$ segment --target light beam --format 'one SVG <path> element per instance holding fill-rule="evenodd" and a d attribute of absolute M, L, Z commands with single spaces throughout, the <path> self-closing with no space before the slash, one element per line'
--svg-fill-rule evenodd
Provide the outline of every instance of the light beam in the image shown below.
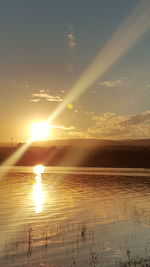
<path fill-rule="evenodd" d="M 90 65 L 77 82 L 73 87 L 66 97 L 63 102 L 60 103 L 55 111 L 49 116 L 48 120 L 50 123 L 66 108 L 68 104 L 73 102 L 85 91 L 95 82 L 103 76 L 118 59 L 122 56 L 133 46 L 135 42 L 139 40 L 144 33 L 149 29 L 150 25 L 150 2 L 148 1 L 142 0 L 137 6 L 130 16 L 126 20 L 123 24 L 113 36 L 109 42 L 105 46 L 98 54 L 94 61 Z"/>
<path fill-rule="evenodd" d="M 1 164 L 0 171 L 0 178 L 4 177 L 10 170 L 12 166 L 14 166 L 21 157 L 25 152 L 29 146 L 30 146 L 32 142 L 30 138 L 26 143 L 22 145 L 9 157 Z"/>

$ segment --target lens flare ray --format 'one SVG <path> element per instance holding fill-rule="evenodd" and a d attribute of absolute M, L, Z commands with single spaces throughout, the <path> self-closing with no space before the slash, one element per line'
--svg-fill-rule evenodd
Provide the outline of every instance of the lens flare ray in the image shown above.
<path fill-rule="evenodd" d="M 0 178 L 4 177 L 10 170 L 12 166 L 14 166 L 21 157 L 25 152 L 29 146 L 30 146 L 32 142 L 31 143 L 31 139 L 29 140 L 15 151 L 13 154 L 4 161 L 0 168 L 1 172 L 0 173 Z"/>
<path fill-rule="evenodd" d="M 150 28 L 150 3 L 147 1 L 141 1 L 141 2 L 118 30 L 113 36 L 112 38 L 99 53 L 94 60 L 80 78 L 70 91 L 66 97 L 63 102 L 61 102 L 57 109 L 49 116 L 48 121 L 51 122 L 65 109 L 68 104 L 73 102 L 97 80 L 101 78 L 119 58 L 125 54 L 134 44 L 135 42 L 139 40 L 144 33 Z"/>

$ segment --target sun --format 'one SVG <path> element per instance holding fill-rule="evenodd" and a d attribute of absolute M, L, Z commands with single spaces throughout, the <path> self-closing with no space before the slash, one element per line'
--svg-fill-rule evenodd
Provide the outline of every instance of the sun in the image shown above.
<path fill-rule="evenodd" d="M 50 134 L 50 126 L 47 122 L 43 121 L 39 122 L 41 121 L 37 122 L 35 122 L 31 125 L 30 130 L 30 136 L 32 141 L 40 141 L 48 139 L 48 138 Z"/>
<path fill-rule="evenodd" d="M 45 168 L 43 165 L 36 165 L 36 167 L 35 165 L 33 169 L 35 174 L 40 174 L 44 172 Z"/>

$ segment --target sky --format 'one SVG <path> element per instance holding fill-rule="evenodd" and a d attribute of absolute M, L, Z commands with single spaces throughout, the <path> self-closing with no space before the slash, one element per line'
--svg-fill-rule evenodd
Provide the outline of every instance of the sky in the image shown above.
<path fill-rule="evenodd" d="M 140 20 L 140 16 L 146 12 L 144 6 L 148 4 L 149 0 L 75 0 L 12 0 L 0 0 L 0 33 L 1 37 L 0 54 L 0 119 L 1 123 L 0 142 L 9 142 L 13 138 L 14 142 L 24 142 L 29 136 L 29 128 L 33 122 L 47 119 L 59 106 L 64 104 L 64 108 L 53 121 L 49 139 L 80 138 L 125 139 L 150 138 L 150 55 L 149 51 L 150 43 L 150 25 L 146 18 Z M 73 91 L 75 97 L 69 102 L 65 102 L 66 97 Z M 115 35 L 125 22 L 126 27 L 121 28 L 121 34 Z M 136 9 L 138 10 L 134 17 L 130 18 Z M 129 33 L 135 23 L 135 28 Z M 106 64 L 105 71 L 101 71 Z M 89 82 L 88 86 L 84 85 Z"/>

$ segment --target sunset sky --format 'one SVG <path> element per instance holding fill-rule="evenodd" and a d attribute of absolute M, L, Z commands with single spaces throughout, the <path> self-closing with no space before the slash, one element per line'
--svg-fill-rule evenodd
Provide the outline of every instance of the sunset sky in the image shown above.
<path fill-rule="evenodd" d="M 0 116 L 1 123 L 0 142 L 9 142 L 12 136 L 15 142 L 24 142 L 29 136 L 29 128 L 32 122 L 47 119 L 56 108 L 61 104 L 91 63 L 114 35 L 119 28 L 139 4 L 148 2 L 148 0 L 75 0 L 0 0 L 0 32 L 1 36 L 0 55 L 0 105 L 1 109 Z M 95 138 L 116 139 L 139 138 L 150 138 L 150 28 L 147 28 L 134 44 L 125 51 L 103 75 L 95 80 L 80 96 L 73 101 L 55 118 L 49 139 L 64 138 Z"/>

